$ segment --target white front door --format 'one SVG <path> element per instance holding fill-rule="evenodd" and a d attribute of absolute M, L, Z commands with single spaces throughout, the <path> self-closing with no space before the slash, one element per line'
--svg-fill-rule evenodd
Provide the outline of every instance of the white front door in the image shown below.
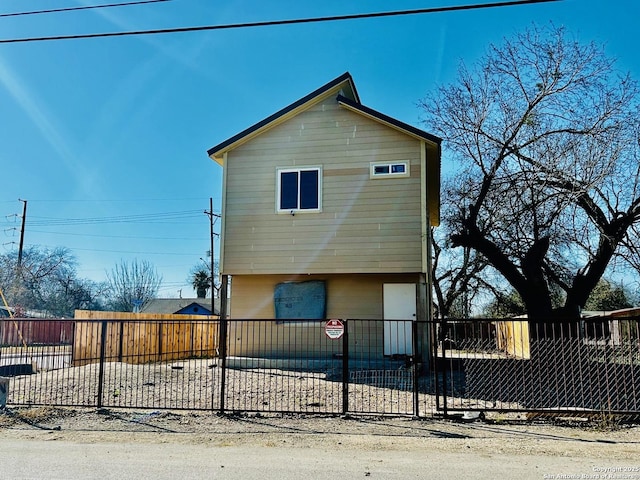
<path fill-rule="evenodd" d="M 416 320 L 416 297 L 417 293 L 416 284 L 383 284 L 383 304 L 384 326 L 384 355 L 413 355 L 412 329 L 412 322 Z M 398 320 L 408 320 L 406 321 L 396 321 Z"/>

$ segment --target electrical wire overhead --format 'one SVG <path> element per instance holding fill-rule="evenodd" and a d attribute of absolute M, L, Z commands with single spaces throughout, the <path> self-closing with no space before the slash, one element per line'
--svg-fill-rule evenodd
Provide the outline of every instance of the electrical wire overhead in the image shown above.
<path fill-rule="evenodd" d="M 95 38 L 116 37 L 191 32 L 276 26 L 326 22 L 374 18 L 411 15 L 450 12 L 513 6 L 537 4 L 542 3 L 558 2 L 563 0 L 515 0 L 509 1 L 454 6 L 383 12 L 332 16 L 296 19 L 240 23 L 234 24 L 212 25 L 145 30 L 66 35 L 39 37 L 30 37 L 10 39 L 0 39 L 0 44 L 61 40 L 71 40 Z"/>
<path fill-rule="evenodd" d="M 8 13 L 0 13 L 0 17 L 11 17 L 32 15 L 54 13 L 69 12 L 73 11 L 97 9 L 117 7 L 130 6 L 154 3 L 167 2 L 172 0 L 139 0 L 128 2 L 120 3 L 104 4 L 62 8 L 31 11 Z"/>
<path fill-rule="evenodd" d="M 188 218 L 199 218 L 202 213 L 198 210 L 187 210 L 183 211 L 155 213 L 134 215 L 128 215 L 108 217 L 68 218 L 58 218 L 34 216 L 30 222 L 30 226 L 35 226 L 39 227 L 50 226 L 88 225 L 118 223 L 163 223 L 174 220 L 184 220 Z"/>

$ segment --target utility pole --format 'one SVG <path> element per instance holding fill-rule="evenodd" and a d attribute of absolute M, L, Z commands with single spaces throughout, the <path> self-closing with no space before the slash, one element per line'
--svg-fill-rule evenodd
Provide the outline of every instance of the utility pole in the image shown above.
<path fill-rule="evenodd" d="M 18 272 L 21 272 L 21 268 L 23 251 L 24 242 L 25 228 L 26 219 L 27 205 L 27 200 L 18 199 L 18 201 L 23 202 L 23 210 L 21 228 L 17 265 Z"/>
<path fill-rule="evenodd" d="M 211 257 L 210 262 L 211 276 L 210 280 L 211 288 L 211 314 L 214 315 L 215 313 L 215 295 L 214 270 L 215 266 L 214 243 L 215 234 L 214 230 L 214 226 L 215 222 L 221 215 L 213 213 L 213 200 L 210 196 L 209 210 L 203 212 L 209 217 L 210 223 L 210 249 Z"/>

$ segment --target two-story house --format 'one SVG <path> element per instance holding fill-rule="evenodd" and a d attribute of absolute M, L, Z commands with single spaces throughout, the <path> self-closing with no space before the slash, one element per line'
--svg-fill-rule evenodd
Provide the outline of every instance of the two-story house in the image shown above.
<path fill-rule="evenodd" d="M 429 314 L 429 230 L 439 224 L 440 163 L 440 138 L 362 105 L 351 75 L 346 73 L 272 115 L 208 150 L 208 155 L 223 168 L 220 268 L 224 281 L 232 277 L 230 308 L 227 314 L 234 319 L 272 319 L 285 329 L 292 319 L 320 320 L 330 318 L 394 320 L 428 319 Z M 379 333 L 384 336 L 384 355 L 411 353 L 411 322 L 407 322 L 406 330 L 400 333 L 390 325 Z"/>

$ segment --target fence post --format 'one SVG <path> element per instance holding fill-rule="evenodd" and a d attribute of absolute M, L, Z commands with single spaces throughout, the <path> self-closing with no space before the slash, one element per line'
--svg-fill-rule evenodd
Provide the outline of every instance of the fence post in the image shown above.
<path fill-rule="evenodd" d="M 227 353 L 228 331 L 227 309 L 228 275 L 223 275 L 220 291 L 220 312 L 219 319 L 220 323 L 219 342 L 219 352 L 221 367 L 220 398 L 220 413 L 225 414 L 225 401 L 226 379 L 226 361 Z"/>
<path fill-rule="evenodd" d="M 119 331 L 118 352 L 118 361 L 121 362 L 123 361 L 124 335 L 124 322 L 122 319 L 119 323 Z"/>
<path fill-rule="evenodd" d="M 447 342 L 445 340 L 447 336 L 448 325 L 446 319 L 442 319 L 441 325 L 442 330 L 441 330 L 439 338 L 442 342 L 442 380 L 443 406 L 444 416 L 447 417 L 448 416 L 447 407 L 447 378 L 448 370 L 446 352 Z"/>
<path fill-rule="evenodd" d="M 436 411 L 440 411 L 440 397 L 439 374 L 440 369 L 439 365 L 438 348 L 439 339 L 438 332 L 438 326 L 436 320 L 432 318 L 430 322 L 431 339 L 430 344 L 431 363 L 430 367 L 434 378 L 435 388 Z"/>
<path fill-rule="evenodd" d="M 418 359 L 422 358 L 422 352 L 418 353 L 418 321 L 412 321 L 412 346 L 413 352 L 411 365 L 413 381 L 413 408 L 415 417 L 420 417 L 419 404 L 419 386 L 420 364 Z"/>
<path fill-rule="evenodd" d="M 343 406 L 342 404 L 343 414 L 346 415 L 349 410 L 349 351 L 348 328 L 349 322 L 345 318 L 344 323 L 344 333 L 342 339 L 342 386 Z"/>
<path fill-rule="evenodd" d="M 101 320 L 101 330 L 99 364 L 98 393 L 97 408 L 103 408 L 103 389 L 104 377 L 105 357 L 106 343 L 107 329 L 107 325 L 108 325 L 106 320 Z"/>

